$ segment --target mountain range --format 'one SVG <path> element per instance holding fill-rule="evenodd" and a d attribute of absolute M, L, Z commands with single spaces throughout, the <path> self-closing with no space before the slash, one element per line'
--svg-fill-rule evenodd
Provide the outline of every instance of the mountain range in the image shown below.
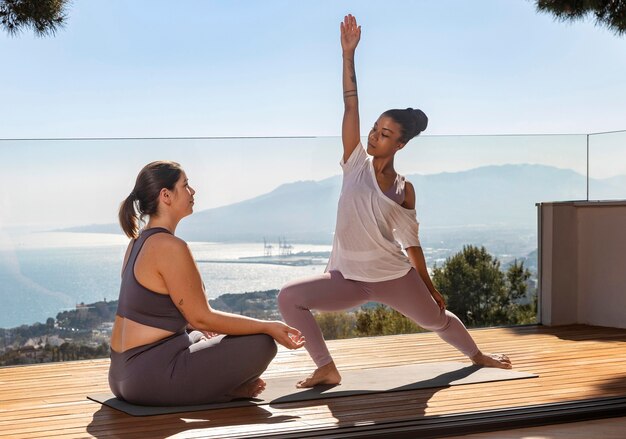
<path fill-rule="evenodd" d="M 586 199 L 586 177 L 572 170 L 542 165 L 516 164 L 512 165 L 486 166 L 459 172 L 424 175 L 414 174 L 405 176 L 416 188 L 417 215 L 422 227 L 427 229 L 448 228 L 488 227 L 532 229 L 536 227 L 536 203 Z M 267 237 L 273 240 L 280 236 L 294 242 L 331 243 L 334 229 L 337 203 L 341 188 L 341 176 L 334 176 L 320 181 L 300 181 L 283 184 L 270 192 L 241 202 L 197 212 L 182 221 L 177 231 L 180 236 L 190 241 L 243 242 L 255 242 Z M 590 179 L 590 189 L 601 198 L 615 198 L 626 194 L 626 175 L 605 179 Z M 65 230 L 71 231 L 119 233 L 119 226 L 111 224 L 84 226 Z"/>

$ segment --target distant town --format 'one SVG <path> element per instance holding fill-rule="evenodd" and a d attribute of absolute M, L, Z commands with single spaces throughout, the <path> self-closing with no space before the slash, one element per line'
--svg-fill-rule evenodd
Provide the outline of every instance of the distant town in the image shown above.
<path fill-rule="evenodd" d="M 45 322 L 8 329 L 0 329 L 0 366 L 5 366 L 108 357 L 110 339 L 118 301 L 101 301 L 90 304 L 78 303 L 75 309 L 61 312 L 56 318 L 50 317 Z M 213 308 L 261 319 L 271 320 L 280 318 L 276 304 L 277 290 L 264 291 L 238 294 L 224 294 L 209 302 Z"/>
<path fill-rule="evenodd" d="M 104 301 L 87 304 L 83 303 L 76 304 L 74 309 L 63 311 L 41 323 L 0 330 L 0 366 L 74 360 L 107 357 L 109 353 L 109 344 L 118 301 Z M 536 287 L 537 260 L 536 233 L 533 229 L 485 227 L 480 229 L 475 227 L 470 230 L 427 229 L 422 242 L 427 263 L 430 269 L 442 266 L 446 259 L 469 243 L 481 243 L 506 267 L 515 261 L 523 262 L 525 267 L 532 273 L 531 283 Z M 293 252 L 293 246 L 282 237 L 276 246 L 266 240 L 262 243 L 263 255 L 220 260 L 216 259 L 197 261 L 229 264 L 246 263 L 284 265 L 291 266 L 326 265 L 329 255 L 329 251 L 311 252 Z M 236 313 L 262 319 L 281 319 L 276 303 L 277 289 L 237 294 L 224 294 L 209 301 L 212 307 L 219 310 Z"/>

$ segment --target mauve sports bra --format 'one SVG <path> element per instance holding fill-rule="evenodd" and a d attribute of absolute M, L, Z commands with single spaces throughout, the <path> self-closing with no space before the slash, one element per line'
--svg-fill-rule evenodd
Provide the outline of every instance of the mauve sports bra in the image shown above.
<path fill-rule="evenodd" d="M 396 178 L 390 188 L 383 192 L 384 195 L 400 205 L 404 204 L 405 198 L 405 178 L 397 174 Z"/>
<path fill-rule="evenodd" d="M 134 242 L 127 263 L 123 271 L 122 276 L 117 314 L 118 315 L 142 324 L 177 333 L 183 331 L 187 325 L 187 321 L 173 303 L 169 295 L 160 294 L 150 290 L 139 284 L 134 274 L 134 268 L 137 256 L 146 240 L 151 236 L 157 233 L 170 233 L 166 228 L 151 228 L 142 231 L 138 238 Z"/>

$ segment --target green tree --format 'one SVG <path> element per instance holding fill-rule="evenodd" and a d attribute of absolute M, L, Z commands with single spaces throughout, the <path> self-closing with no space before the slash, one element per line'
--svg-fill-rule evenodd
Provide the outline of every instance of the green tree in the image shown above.
<path fill-rule="evenodd" d="M 531 273 L 524 267 L 523 262 L 515 261 L 506 272 L 502 272 L 500 261 L 488 253 L 484 247 L 479 248 L 471 245 L 463 247 L 462 251 L 447 259 L 441 268 L 435 267 L 433 271 L 433 281 L 446 300 L 451 311 L 458 315 L 465 324 L 470 327 L 529 323 L 534 320 L 534 314 L 533 303 L 524 305 L 523 301 L 528 295 L 528 283 Z"/>
<path fill-rule="evenodd" d="M 564 21 L 575 21 L 585 19 L 590 15 L 595 16 L 596 24 L 606 27 L 618 35 L 623 35 L 626 31 L 626 0 L 535 0 L 536 7 L 538 11 L 552 14 L 557 20 Z"/>
<path fill-rule="evenodd" d="M 315 314 L 315 318 L 320 328 L 325 339 L 329 340 L 336 339 L 342 339 L 355 337 L 356 333 L 355 334 L 356 319 L 354 313 L 350 312 L 324 312 Z"/>
<path fill-rule="evenodd" d="M 69 2 L 68 0 L 0 0 L 0 26 L 11 35 L 15 35 L 25 28 L 32 28 L 37 36 L 46 36 L 56 34 L 57 30 L 64 26 L 67 17 L 66 8 Z"/>
<path fill-rule="evenodd" d="M 535 291 L 529 294 L 531 272 L 525 268 L 523 263 L 516 260 L 508 269 L 506 273 L 508 291 L 510 296 L 511 302 L 509 306 L 509 319 L 516 324 L 525 324 L 536 323 L 537 317 L 537 295 Z M 523 303 L 530 296 L 531 303 Z"/>
<path fill-rule="evenodd" d="M 386 335 L 416 333 L 424 330 L 397 311 L 381 304 L 377 304 L 375 308 L 362 308 L 357 312 L 356 321 L 356 333 L 360 336 L 371 336 Z"/>

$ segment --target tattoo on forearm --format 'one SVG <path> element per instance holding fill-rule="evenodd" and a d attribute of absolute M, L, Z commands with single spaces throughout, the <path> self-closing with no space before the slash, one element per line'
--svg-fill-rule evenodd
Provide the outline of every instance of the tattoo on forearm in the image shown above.
<path fill-rule="evenodd" d="M 357 81 L 356 80 L 356 75 L 355 70 L 354 61 L 350 59 L 348 59 L 347 61 L 346 59 L 348 72 L 351 82 L 356 85 Z"/>
<path fill-rule="evenodd" d="M 352 97 L 358 97 L 358 94 L 356 89 L 351 89 L 353 90 L 348 90 L 343 92 L 343 96 L 344 100 L 345 100 Z"/>

